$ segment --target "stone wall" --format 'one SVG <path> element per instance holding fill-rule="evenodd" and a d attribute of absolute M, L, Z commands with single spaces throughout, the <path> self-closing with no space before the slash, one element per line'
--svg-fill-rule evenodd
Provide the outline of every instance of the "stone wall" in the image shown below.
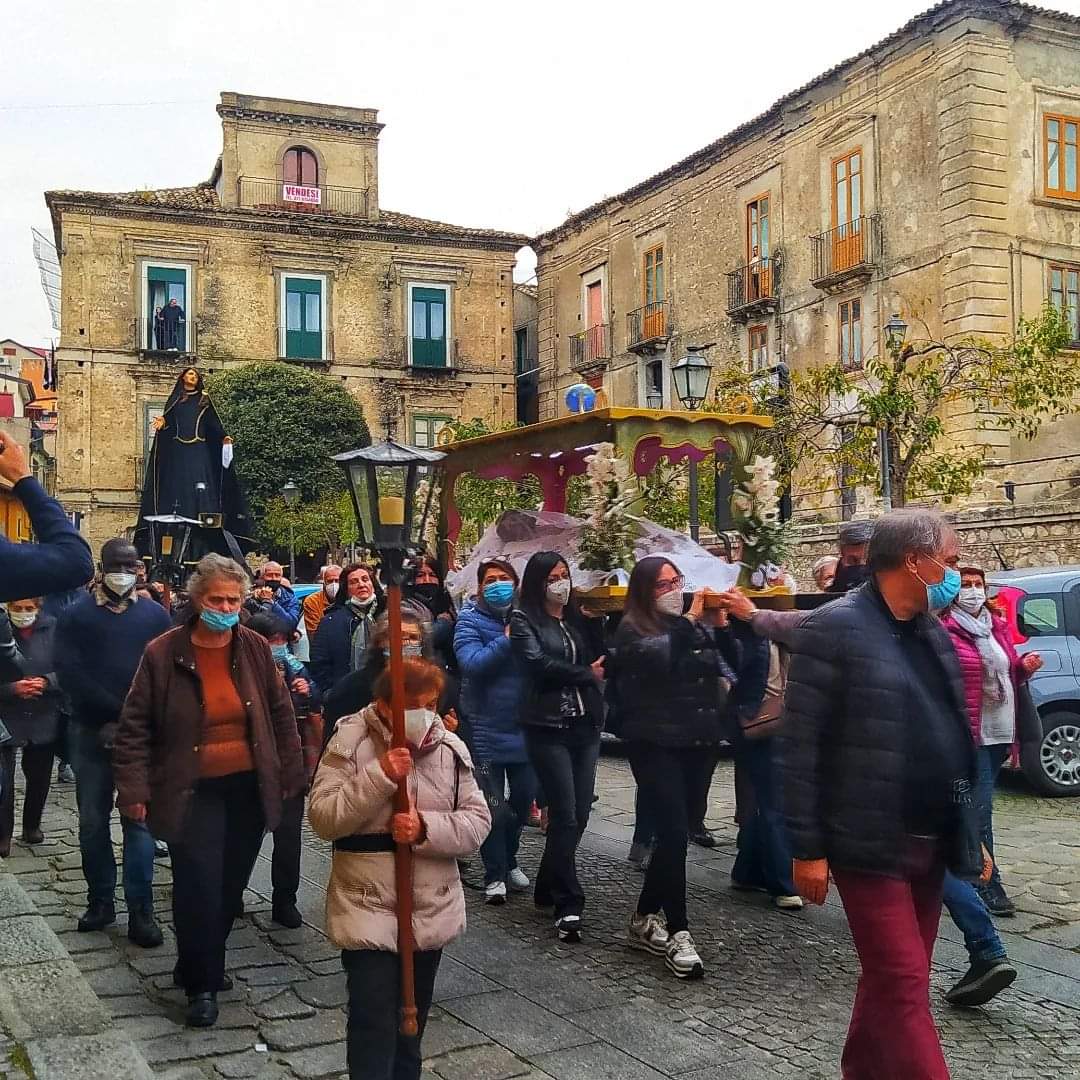
<path fill-rule="evenodd" d="M 1080 564 L 1080 503 L 1072 501 L 1058 506 L 1008 506 L 961 510 L 945 514 L 955 525 L 961 537 L 963 554 L 980 563 L 988 571 L 1010 568 L 1043 567 L 1054 568 Z M 837 551 L 837 525 L 797 526 L 795 552 L 791 562 L 801 587 L 814 590 L 809 570 L 816 558 Z"/>

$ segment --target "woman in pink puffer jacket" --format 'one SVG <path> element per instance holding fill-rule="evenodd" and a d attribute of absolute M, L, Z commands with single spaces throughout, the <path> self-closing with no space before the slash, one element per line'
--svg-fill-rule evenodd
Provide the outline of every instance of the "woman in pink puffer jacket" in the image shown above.
<path fill-rule="evenodd" d="M 347 1054 L 350 1080 L 366 1080 L 370 1077 L 420 1078 L 420 1043 L 430 1006 L 442 948 L 465 931 L 465 905 L 456 859 L 475 853 L 491 828 L 488 807 L 473 778 L 471 760 L 463 743 L 445 728 L 435 710 L 444 677 L 441 670 L 426 660 L 405 660 L 406 728 L 410 748 L 390 749 L 389 672 L 375 682 L 373 703 L 361 712 L 341 719 L 324 753 L 309 796 L 309 818 L 316 834 L 334 843 L 332 870 L 327 892 L 327 934 L 341 948 L 349 995 Z M 397 951 L 397 904 L 393 853 L 395 841 L 413 844 L 413 879 L 416 1001 L 420 1036 L 414 1040 L 399 1036 L 400 966 Z M 393 797 L 399 780 L 407 777 L 411 811 L 394 814 Z"/>

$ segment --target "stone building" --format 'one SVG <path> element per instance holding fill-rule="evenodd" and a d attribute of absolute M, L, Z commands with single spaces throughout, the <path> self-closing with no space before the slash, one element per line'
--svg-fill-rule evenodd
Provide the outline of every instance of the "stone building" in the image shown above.
<path fill-rule="evenodd" d="M 885 39 L 776 102 L 769 110 L 669 168 L 574 215 L 533 242 L 537 254 L 540 418 L 558 415 L 565 387 L 582 378 L 604 388 L 612 404 L 678 406 L 669 371 L 689 346 L 716 342 L 709 354 L 715 367 L 735 360 L 765 378 L 780 360 L 792 368 L 835 362 L 856 367 L 884 348 L 882 329 L 892 312 L 903 312 L 915 336 L 952 340 L 975 334 L 1006 340 L 1019 315 L 1033 315 L 1047 298 L 1067 311 L 1079 349 L 1080 191 L 1077 173 L 1077 133 L 1080 128 L 1080 18 L 1003 0 L 946 0 Z M 952 418 L 952 437 L 982 443 L 986 457 L 1000 462 L 1052 458 L 995 474 L 1017 481 L 1017 498 L 1068 492 L 1069 485 L 1039 486 L 1051 478 L 1080 473 L 1080 458 L 1061 458 L 1075 448 L 1080 426 L 1071 418 L 1049 427 L 1035 444 L 1015 442 L 1005 433 L 980 430 L 973 416 Z M 827 517 L 852 512 L 855 492 L 837 494 L 840 478 L 829 478 L 833 491 Z M 1080 354 L 1069 351 L 1061 363 L 1075 363 Z"/>
<path fill-rule="evenodd" d="M 514 289 L 514 350 L 516 389 L 516 421 L 522 424 L 536 423 L 539 418 L 537 353 L 537 327 L 538 307 L 536 286 L 531 284 L 515 284 Z"/>
<path fill-rule="evenodd" d="M 526 237 L 422 219 L 382 208 L 378 191 L 379 124 L 376 111 L 223 93 L 217 110 L 222 123 L 222 152 L 208 181 L 191 187 L 118 193 L 47 192 L 62 269 L 62 333 L 57 355 L 61 427 L 58 443 L 58 495 L 69 510 L 82 512 L 85 532 L 93 544 L 134 525 L 152 427 L 182 366 L 193 362 L 205 370 L 273 359 L 302 364 L 340 378 L 361 403 L 374 433 L 391 426 L 398 437 L 429 446 L 445 420 L 479 415 L 493 425 L 513 421 L 516 411 L 513 348 L 513 265 Z"/>

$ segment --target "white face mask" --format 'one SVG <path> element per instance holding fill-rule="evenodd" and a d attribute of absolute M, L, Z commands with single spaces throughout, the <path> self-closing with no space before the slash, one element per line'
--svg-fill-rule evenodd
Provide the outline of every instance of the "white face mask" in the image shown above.
<path fill-rule="evenodd" d="M 569 579 L 563 579 L 557 581 L 548 583 L 546 589 L 546 596 L 549 601 L 564 607 L 568 602 L 571 594 L 572 584 Z"/>
<path fill-rule="evenodd" d="M 37 618 L 37 612 L 13 612 L 8 615 L 14 627 L 21 629 L 31 627 L 35 622 Z"/>
<path fill-rule="evenodd" d="M 136 574 L 124 572 L 105 573 L 103 579 L 108 589 L 116 596 L 124 597 L 134 588 L 137 578 Z"/>
<path fill-rule="evenodd" d="M 986 601 L 985 588 L 976 586 L 961 588 L 956 602 L 961 609 L 973 615 L 977 614 L 983 607 Z"/>
<path fill-rule="evenodd" d="M 437 716 L 434 710 L 420 708 L 418 709 L 407 709 L 404 714 L 406 739 L 412 745 L 417 748 L 421 746 Z"/>
<path fill-rule="evenodd" d="M 324 590 L 327 597 L 331 601 L 335 599 L 339 589 L 339 585 L 338 582 L 331 582 L 324 585 Z"/>
<path fill-rule="evenodd" d="M 657 610 L 662 614 L 674 616 L 679 616 L 683 615 L 684 601 L 682 590 L 673 590 L 656 599 L 656 604 Z"/>

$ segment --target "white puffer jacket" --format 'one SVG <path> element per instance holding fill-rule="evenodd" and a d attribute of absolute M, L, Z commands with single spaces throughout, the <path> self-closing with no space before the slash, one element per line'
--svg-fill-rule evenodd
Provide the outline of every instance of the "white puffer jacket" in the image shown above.
<path fill-rule="evenodd" d="M 426 839 L 413 847 L 413 929 L 417 950 L 441 949 L 464 931 L 466 922 L 464 898 L 456 860 L 475 853 L 491 828 L 488 806 L 473 777 L 471 759 L 463 743 L 437 720 L 421 749 L 413 752 L 413 766 L 408 778 L 409 796 L 425 823 Z M 390 731 L 372 704 L 361 712 L 341 719 L 326 749 L 311 788 L 308 813 L 315 833 L 329 842 L 353 835 L 389 833 L 396 785 L 386 776 L 379 762 L 390 746 Z M 398 950 L 394 856 L 391 852 L 359 853 L 335 850 L 327 893 L 327 934 L 342 949 Z"/>

